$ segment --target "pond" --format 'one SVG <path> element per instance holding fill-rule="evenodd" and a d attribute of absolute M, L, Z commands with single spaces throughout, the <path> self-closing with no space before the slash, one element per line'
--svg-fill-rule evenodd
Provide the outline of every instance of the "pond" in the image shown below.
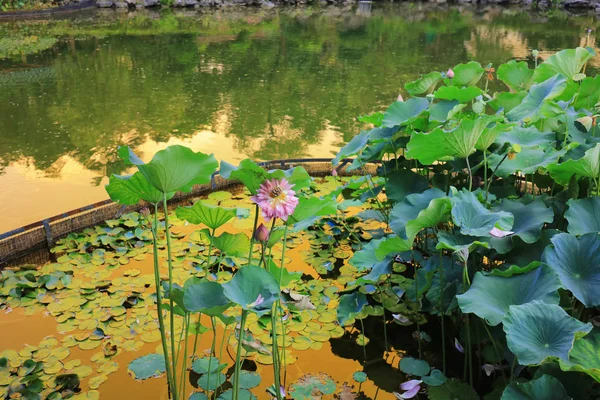
<path fill-rule="evenodd" d="M 117 146 L 127 144 L 144 157 L 176 142 L 214 153 L 217 159 L 236 163 L 246 157 L 262 160 L 285 158 L 329 157 L 363 128 L 355 117 L 385 108 L 401 91 L 405 83 L 430 70 L 444 71 L 454 65 L 471 59 L 496 65 L 513 58 L 531 61 L 530 50 L 538 48 L 542 57 L 558 49 L 578 46 L 585 40 L 585 29 L 599 24 L 594 18 L 569 16 L 560 12 L 530 13 L 504 8 L 438 7 L 425 4 L 370 4 L 345 8 L 242 8 L 206 11 L 120 13 L 109 10 L 92 10 L 58 18 L 0 23 L 0 191 L 0 233 L 107 198 L 103 189 L 111 174 L 127 172 L 116 153 Z M 589 42 L 595 47 L 595 30 Z"/>

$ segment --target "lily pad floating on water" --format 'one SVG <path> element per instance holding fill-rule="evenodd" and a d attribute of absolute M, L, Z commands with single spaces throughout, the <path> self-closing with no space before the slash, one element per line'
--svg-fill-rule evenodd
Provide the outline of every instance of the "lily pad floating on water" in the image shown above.
<path fill-rule="evenodd" d="M 128 371 L 135 379 L 144 380 L 161 376 L 166 370 L 164 355 L 160 354 L 154 353 L 136 359 L 131 362 L 128 367 Z"/>
<path fill-rule="evenodd" d="M 205 390 L 214 390 L 221 386 L 222 384 L 226 382 L 226 377 L 224 373 L 219 373 L 213 372 L 215 373 L 207 373 L 202 375 L 198 380 L 198 386 Z"/>
<path fill-rule="evenodd" d="M 228 364 L 220 364 L 219 360 L 215 357 L 203 357 L 195 360 L 192 364 L 192 370 L 198 374 L 203 374 L 212 373 L 223 370 Z"/>
<path fill-rule="evenodd" d="M 354 373 L 353 376 L 354 381 L 358 383 L 362 383 L 366 382 L 367 378 L 367 374 L 365 372 L 361 371 L 358 371 Z"/>
<path fill-rule="evenodd" d="M 249 391 L 245 389 L 240 389 L 238 393 L 238 400 L 256 400 L 257 398 Z M 218 400 L 233 400 L 233 391 L 234 390 L 230 389 L 221 394 L 217 399 Z"/>
<path fill-rule="evenodd" d="M 405 357 L 400 360 L 399 367 L 401 371 L 409 375 L 424 376 L 430 373 L 430 365 L 426 361 L 417 359 L 410 357 Z"/>
<path fill-rule="evenodd" d="M 241 389 L 251 389 L 257 387 L 260 383 L 262 378 L 258 372 L 252 372 L 244 370 L 240 370 L 240 380 L 239 384 Z M 234 374 L 231 379 L 232 383 L 235 381 Z"/>
<path fill-rule="evenodd" d="M 322 373 L 314 373 L 316 374 L 308 373 L 299 378 L 297 382 L 291 385 L 290 392 L 292 399 L 297 400 L 312 400 L 316 398 L 320 398 L 324 395 L 330 395 L 336 392 L 336 385 L 334 380 L 329 375 Z"/>
<path fill-rule="evenodd" d="M 567 361 L 569 352 L 573 346 L 576 336 L 584 335 L 592 330 L 592 325 L 583 323 L 571 317 L 558 305 L 548 304 L 538 301 L 516 306 L 510 306 L 508 312 L 503 319 L 503 325 L 509 349 L 516 355 L 518 360 L 521 365 L 539 364 L 549 357 L 555 357 Z"/>
<path fill-rule="evenodd" d="M 475 391 L 468 384 L 457 379 L 449 379 L 447 382 L 439 386 L 429 386 L 427 389 L 427 393 L 429 400 L 454 400 L 459 399 L 463 400 L 472 399 L 479 399 L 479 397 Z"/>

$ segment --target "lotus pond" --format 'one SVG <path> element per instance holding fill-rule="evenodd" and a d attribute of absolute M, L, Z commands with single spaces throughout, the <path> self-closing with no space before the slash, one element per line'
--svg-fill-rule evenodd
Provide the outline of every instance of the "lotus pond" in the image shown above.
<path fill-rule="evenodd" d="M 591 47 L 576 47 L 543 57 L 535 50 L 526 61 L 512 61 L 496 66 L 465 62 L 444 71 L 433 71 L 403 85 L 405 93 L 384 110 L 358 118 L 371 127 L 352 138 L 333 158 L 331 176 L 312 179 L 302 166 L 267 171 L 249 158 L 236 165 L 216 161 L 214 156 L 180 145 L 169 146 L 143 162 L 127 145 L 114 150 L 131 169 L 131 175 L 112 175 L 106 189 L 114 202 L 141 206 L 139 210 L 62 239 L 54 250 L 58 262 L 41 266 L 27 265 L 2 271 L 3 347 L 0 357 L 0 394 L 7 398 L 109 398 L 138 397 L 185 399 L 381 399 L 600 399 L 600 295 L 600 139 L 596 120 L 600 113 L 600 79 L 589 66 L 596 55 Z M 175 194 L 209 182 L 214 172 L 240 184 L 240 192 L 218 192 L 175 208 L 167 206 Z"/>

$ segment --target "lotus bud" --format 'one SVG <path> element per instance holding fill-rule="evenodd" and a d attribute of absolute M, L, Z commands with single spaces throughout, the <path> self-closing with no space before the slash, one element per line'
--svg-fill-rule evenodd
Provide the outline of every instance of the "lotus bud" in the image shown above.
<path fill-rule="evenodd" d="M 452 69 L 448 69 L 448 70 L 446 74 L 446 75 L 449 79 L 453 79 L 455 75 L 453 70 Z"/>
<path fill-rule="evenodd" d="M 264 243 L 268 241 L 270 233 L 268 228 L 263 224 L 261 223 L 260 225 L 255 232 L 254 237 L 255 240 L 259 242 Z"/>
<path fill-rule="evenodd" d="M 331 174 L 333 177 L 337 177 L 338 175 L 337 169 L 335 168 L 334 168 L 331 173 Z"/>
<path fill-rule="evenodd" d="M 402 96 L 400 93 L 397 98 L 397 101 L 402 102 L 404 101 Z"/>
<path fill-rule="evenodd" d="M 575 120 L 575 124 L 576 128 L 580 130 L 585 132 L 589 132 L 591 130 L 594 120 L 591 116 L 585 116 Z"/>

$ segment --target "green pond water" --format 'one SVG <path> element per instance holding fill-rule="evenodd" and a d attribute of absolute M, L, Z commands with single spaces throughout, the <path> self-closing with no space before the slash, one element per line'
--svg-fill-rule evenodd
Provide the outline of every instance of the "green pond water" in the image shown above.
<path fill-rule="evenodd" d="M 90 10 L 58 18 L 0 22 L 0 186 L 0 233 L 58 213 L 105 199 L 104 185 L 110 175 L 128 172 L 116 153 L 118 145 L 128 144 L 145 158 L 169 144 L 180 143 L 233 163 L 247 157 L 261 160 L 285 158 L 329 157 L 362 128 L 356 116 L 385 108 L 403 91 L 404 84 L 431 70 L 443 70 L 469 60 L 497 64 L 513 58 L 532 61 L 529 51 L 537 47 L 543 59 L 558 49 L 575 47 L 586 43 L 586 28 L 596 28 L 599 24 L 595 17 L 569 16 L 561 12 L 530 13 L 504 8 L 442 8 L 424 4 L 362 4 L 346 8 L 236 8 L 206 11 L 144 11 L 131 13 L 108 10 Z M 593 32 L 587 43 L 595 48 L 597 30 Z"/>

